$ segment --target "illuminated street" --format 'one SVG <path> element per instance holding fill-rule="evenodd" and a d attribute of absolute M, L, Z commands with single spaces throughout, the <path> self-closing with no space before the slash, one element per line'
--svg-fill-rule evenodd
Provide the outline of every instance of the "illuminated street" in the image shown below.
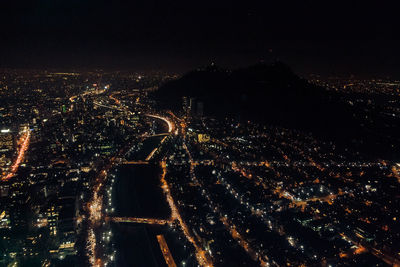
<path fill-rule="evenodd" d="M 176 267 L 176 265 L 170 252 L 167 244 L 163 235 L 157 235 L 157 239 L 160 245 L 160 247 L 163 253 L 163 255 L 168 266 L 169 267 Z"/>
<path fill-rule="evenodd" d="M 19 141 L 19 148 L 18 155 L 13 164 L 11 168 L 11 169 L 7 175 L 1 178 L 2 181 L 7 181 L 13 177 L 16 173 L 20 165 L 23 161 L 25 156 L 26 151 L 28 150 L 31 134 L 30 130 L 26 130 L 24 134 L 23 133 Z"/>

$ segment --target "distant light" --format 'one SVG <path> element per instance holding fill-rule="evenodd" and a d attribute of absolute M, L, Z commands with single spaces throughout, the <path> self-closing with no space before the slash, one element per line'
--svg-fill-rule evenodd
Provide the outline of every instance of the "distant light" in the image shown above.
<path fill-rule="evenodd" d="M 6 133 L 10 132 L 10 129 L 3 129 L 2 128 L 1 133 Z"/>

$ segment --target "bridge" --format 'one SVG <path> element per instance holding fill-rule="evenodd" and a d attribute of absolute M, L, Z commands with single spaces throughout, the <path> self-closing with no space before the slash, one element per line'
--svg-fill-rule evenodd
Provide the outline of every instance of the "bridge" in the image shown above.
<path fill-rule="evenodd" d="M 170 134 L 168 133 L 161 133 L 157 134 L 151 134 L 153 135 L 149 134 L 145 134 L 141 136 L 147 138 L 162 136 L 167 136 Z"/>
<path fill-rule="evenodd" d="M 128 217 L 107 217 L 107 221 L 108 220 L 119 223 L 139 223 L 144 224 L 163 225 L 168 224 L 174 221 L 172 220 L 157 219 L 151 218 L 146 218 Z"/>
<path fill-rule="evenodd" d="M 127 165 L 146 165 L 150 163 L 147 161 L 139 160 L 137 161 L 126 161 L 122 162 L 122 164 Z"/>

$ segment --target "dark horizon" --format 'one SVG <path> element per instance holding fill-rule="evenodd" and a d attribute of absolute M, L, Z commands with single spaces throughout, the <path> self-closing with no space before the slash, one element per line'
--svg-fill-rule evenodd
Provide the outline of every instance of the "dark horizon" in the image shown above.
<path fill-rule="evenodd" d="M 0 68 L 36 68 L 41 69 L 52 68 L 69 69 L 96 68 L 116 70 L 157 70 L 187 72 L 194 68 L 214 62 L 218 65 L 229 68 L 236 68 L 262 61 L 268 62 L 278 59 L 290 65 L 297 74 L 304 75 L 309 74 L 376 77 L 386 77 L 399 78 L 400 68 L 400 41 L 396 39 L 395 8 L 390 6 L 360 5 L 353 3 L 345 5 L 327 5 L 317 4 L 311 1 L 307 3 L 263 3 L 241 4 L 228 2 L 195 4 L 180 2 L 165 2 L 151 1 L 131 3 L 127 5 L 118 2 L 90 1 L 83 3 L 72 1 L 65 3 L 40 0 L 29 3 L 5 3 L 1 9 L 0 32 L 3 36 L 1 44 Z"/>

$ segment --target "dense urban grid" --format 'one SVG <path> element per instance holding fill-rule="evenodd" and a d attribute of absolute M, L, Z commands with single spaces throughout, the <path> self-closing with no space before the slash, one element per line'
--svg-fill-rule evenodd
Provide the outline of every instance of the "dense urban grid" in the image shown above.
<path fill-rule="evenodd" d="M 213 116 L 206 112 L 210 107 L 202 100 L 188 95 L 179 99 L 180 107 L 161 107 L 153 96 L 161 85 L 180 78 L 176 75 L 157 72 L 138 73 L 124 72 L 67 72 L 2 70 L 0 74 L 0 169 L 0 266 L 294 266 L 400 266 L 400 159 L 379 157 L 357 150 L 360 144 L 347 147 L 305 131 L 231 116 Z M 345 105 L 373 116 L 360 116 L 361 125 L 396 148 L 398 144 L 394 130 L 398 128 L 400 120 L 399 90 L 400 81 L 312 77 L 308 80 L 330 93 L 334 92 Z"/>

